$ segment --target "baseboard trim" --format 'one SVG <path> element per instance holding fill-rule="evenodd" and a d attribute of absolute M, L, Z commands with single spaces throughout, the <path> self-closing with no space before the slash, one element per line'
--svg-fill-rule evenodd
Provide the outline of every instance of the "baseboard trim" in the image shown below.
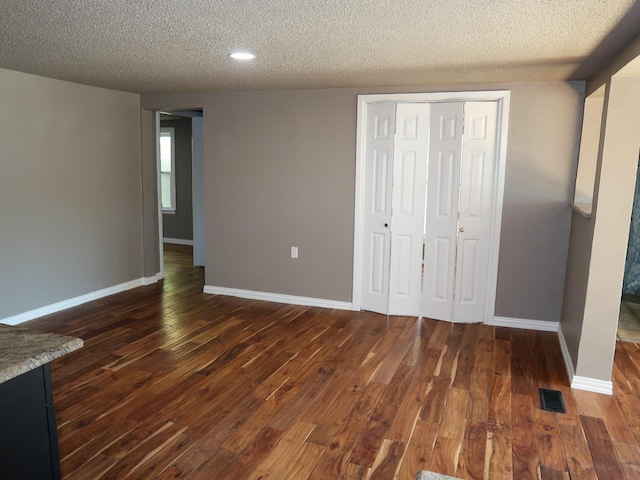
<path fill-rule="evenodd" d="M 143 285 L 150 285 L 156 283 L 163 278 L 163 274 L 159 272 L 154 275 L 148 277 L 144 277 L 143 280 Z"/>
<path fill-rule="evenodd" d="M 330 309 L 353 310 L 353 304 L 350 302 L 345 302 L 315 298 L 287 295 L 230 288 L 205 285 L 202 293 L 232 296 L 241 298 L 296 305 L 311 306 Z"/>
<path fill-rule="evenodd" d="M 613 395 L 613 386 L 611 381 L 607 381 L 574 375 L 571 384 L 571 388 L 597 393 L 608 395 Z"/>
<path fill-rule="evenodd" d="M 570 384 L 571 384 L 575 375 L 575 371 L 573 363 L 566 341 L 562 328 L 560 327 L 558 331 L 558 337 L 562 353 Z"/>
<path fill-rule="evenodd" d="M 505 317 L 494 317 L 494 319 L 487 322 L 488 325 L 532 330 L 556 332 L 559 330 L 559 322 L 554 322 Z"/>
<path fill-rule="evenodd" d="M 144 285 L 145 278 L 139 278 L 134 280 L 79 296 L 42 307 L 2 319 L 0 319 L 0 323 L 11 325 L 15 325 L 64 310 L 95 300 Z"/>
<path fill-rule="evenodd" d="M 194 241 L 193 240 L 183 239 L 163 237 L 163 243 L 192 246 L 194 245 Z"/>

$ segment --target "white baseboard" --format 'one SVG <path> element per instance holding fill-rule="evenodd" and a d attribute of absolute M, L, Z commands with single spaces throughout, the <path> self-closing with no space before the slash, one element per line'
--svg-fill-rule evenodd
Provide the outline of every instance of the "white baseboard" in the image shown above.
<path fill-rule="evenodd" d="M 290 295 L 261 292 L 238 289 L 205 285 L 203 289 L 203 293 L 232 296 L 242 298 L 288 304 L 310 306 L 332 309 L 349 310 L 353 310 L 353 304 L 350 302 L 345 302 L 307 297 L 294 296 Z"/>
<path fill-rule="evenodd" d="M 0 319 L 0 323 L 11 325 L 15 325 L 70 308 L 95 300 L 131 289 L 144 285 L 145 278 L 141 278 L 86 294 L 32 310 L 16 315 L 2 319 Z"/>
<path fill-rule="evenodd" d="M 150 285 L 156 283 L 163 278 L 163 274 L 159 272 L 154 275 L 148 277 L 144 277 L 143 280 L 143 285 Z"/>
<path fill-rule="evenodd" d="M 613 386 L 611 381 L 607 381 L 574 375 L 571 384 L 571 388 L 597 393 L 609 395 L 613 395 Z"/>
<path fill-rule="evenodd" d="M 487 322 L 488 325 L 505 327 L 543 331 L 557 332 L 559 328 L 559 322 L 554 322 L 505 317 L 494 317 L 494 319 Z"/>
<path fill-rule="evenodd" d="M 183 245 L 193 246 L 195 241 L 186 239 L 171 238 L 163 237 L 163 243 L 165 243 Z"/>
<path fill-rule="evenodd" d="M 562 328 L 559 328 L 558 333 L 558 337 L 562 353 L 570 384 L 571 384 L 575 375 L 575 371 L 573 363 L 566 341 Z"/>

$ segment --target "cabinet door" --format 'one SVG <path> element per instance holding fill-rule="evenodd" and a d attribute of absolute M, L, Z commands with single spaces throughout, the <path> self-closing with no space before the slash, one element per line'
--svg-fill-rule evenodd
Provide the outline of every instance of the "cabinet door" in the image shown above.
<path fill-rule="evenodd" d="M 55 419 L 51 403 L 47 401 L 46 381 L 50 381 L 48 368 L 48 364 L 26 373 L 8 381 L 0 384 L 0 452 L 0 470 L 2 478 L 28 480 L 39 480 L 60 479 L 60 473 Z M 48 388 L 50 398 L 50 382 Z"/>

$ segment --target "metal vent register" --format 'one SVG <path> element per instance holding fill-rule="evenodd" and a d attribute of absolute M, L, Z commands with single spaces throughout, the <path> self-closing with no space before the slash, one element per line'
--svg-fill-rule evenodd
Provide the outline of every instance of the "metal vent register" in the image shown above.
<path fill-rule="evenodd" d="M 541 404 L 543 410 L 560 413 L 566 413 L 566 410 L 563 398 L 562 392 L 556 390 L 552 390 L 540 388 L 539 391 L 540 392 Z"/>

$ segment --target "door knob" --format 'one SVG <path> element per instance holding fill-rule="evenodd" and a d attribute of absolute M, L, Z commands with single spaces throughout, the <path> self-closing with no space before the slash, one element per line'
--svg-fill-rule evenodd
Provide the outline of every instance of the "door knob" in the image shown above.
<path fill-rule="evenodd" d="M 459 230 L 460 232 L 464 232 L 464 228 L 462 226 Z"/>
<path fill-rule="evenodd" d="M 384 227 L 388 227 L 389 226 L 387 222 L 386 224 L 385 222 Z"/>

